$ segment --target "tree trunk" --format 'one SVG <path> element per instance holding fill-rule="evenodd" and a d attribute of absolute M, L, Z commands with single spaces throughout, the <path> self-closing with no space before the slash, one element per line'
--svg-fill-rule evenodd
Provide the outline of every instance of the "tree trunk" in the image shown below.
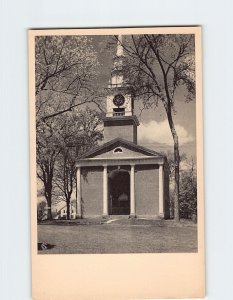
<path fill-rule="evenodd" d="M 53 219 L 52 216 L 51 207 L 52 206 L 48 207 L 47 214 L 47 218 L 48 220 L 52 220 Z"/>
<path fill-rule="evenodd" d="M 47 209 L 47 218 L 48 220 L 52 220 L 53 219 L 52 216 L 51 206 L 52 202 L 52 197 L 51 192 L 47 193 L 49 192 L 46 193 Z"/>
<path fill-rule="evenodd" d="M 180 177 L 179 175 L 180 161 L 179 148 L 178 137 L 173 121 L 171 111 L 167 110 L 167 115 L 169 124 L 173 139 L 174 143 L 174 154 L 175 174 L 175 179 L 174 198 L 174 218 L 177 223 L 180 219 L 179 206 L 179 181 Z"/>
<path fill-rule="evenodd" d="M 67 208 L 67 220 L 70 220 L 70 196 L 67 200 L 66 198 Z"/>
<path fill-rule="evenodd" d="M 179 171 L 180 160 L 179 153 L 178 136 L 177 139 L 174 140 L 174 153 L 175 171 L 175 185 L 174 202 L 174 218 L 177 222 L 178 221 L 180 220 L 179 207 Z"/>
<path fill-rule="evenodd" d="M 51 207 L 52 205 L 52 188 L 53 174 L 53 170 L 50 170 L 48 164 L 43 163 L 39 163 L 38 166 L 39 167 L 42 174 L 41 175 L 37 175 L 39 179 L 43 182 L 44 189 L 43 194 L 46 200 L 47 204 L 47 219 L 49 220 L 53 220 Z M 38 153 L 37 155 L 39 155 Z"/>

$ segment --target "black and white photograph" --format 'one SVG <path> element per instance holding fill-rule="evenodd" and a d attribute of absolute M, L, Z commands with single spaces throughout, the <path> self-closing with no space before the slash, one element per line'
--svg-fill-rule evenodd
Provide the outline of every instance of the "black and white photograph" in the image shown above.
<path fill-rule="evenodd" d="M 36 184 L 37 188 L 36 199 L 32 199 L 36 204 L 37 234 L 37 250 L 39 255 L 62 254 L 112 254 L 135 253 L 198 253 L 198 204 L 204 199 L 198 199 L 197 160 L 197 126 L 196 121 L 197 103 L 201 101 L 196 92 L 196 40 L 195 33 L 153 33 L 149 32 L 134 34 L 128 29 L 127 34 L 90 34 L 55 34 L 45 30 L 41 35 L 35 31 L 33 67 L 35 71 L 34 91 L 35 95 Z"/>
<path fill-rule="evenodd" d="M 1 227 L 1 298 L 8 300 L 79 300 L 174 299 L 233 299 L 232 285 L 233 269 L 232 253 L 233 249 L 232 230 L 233 226 L 232 151 L 232 55 L 233 51 L 232 0 L 219 1 L 149 0 L 143 1 L 75 0 L 3 1 L 0 11 L 1 32 L 0 115 L 1 129 L 1 198 L 2 202 Z"/>

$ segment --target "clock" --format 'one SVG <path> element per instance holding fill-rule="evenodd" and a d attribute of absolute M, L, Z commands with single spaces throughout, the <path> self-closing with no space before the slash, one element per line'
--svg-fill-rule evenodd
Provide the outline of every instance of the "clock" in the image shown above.
<path fill-rule="evenodd" d="M 123 95 L 122 94 L 118 94 L 114 97 L 113 102 L 114 104 L 119 107 L 123 105 L 125 101 L 125 99 Z"/>

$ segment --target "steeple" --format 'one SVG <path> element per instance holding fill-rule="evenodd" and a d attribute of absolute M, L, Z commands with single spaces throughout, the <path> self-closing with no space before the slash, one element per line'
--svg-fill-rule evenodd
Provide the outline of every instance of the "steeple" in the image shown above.
<path fill-rule="evenodd" d="M 110 78 L 108 87 L 110 88 L 117 87 L 122 87 L 124 82 L 123 73 L 123 63 L 124 57 L 123 44 L 123 39 L 122 35 L 120 35 L 118 36 L 117 45 L 116 54 L 113 59 L 113 67 L 111 73 L 111 78 Z"/>
<path fill-rule="evenodd" d="M 122 35 L 118 35 L 117 48 L 117 55 L 118 57 L 123 56 L 123 47 L 122 40 L 123 42 Z"/>
<path fill-rule="evenodd" d="M 119 35 L 118 37 L 116 50 L 116 54 L 113 59 L 113 67 L 111 73 L 111 75 L 108 86 L 107 108 L 106 117 L 129 116 L 133 116 L 133 102 L 132 91 L 129 85 L 125 82 L 124 77 L 124 57 L 123 40 L 123 36 Z"/>
<path fill-rule="evenodd" d="M 139 124 L 137 117 L 134 114 L 134 102 L 132 90 L 130 86 L 125 82 L 124 77 L 124 64 L 125 56 L 124 58 L 123 36 L 119 34 L 118 38 L 116 50 L 116 54 L 113 59 L 113 65 L 107 91 L 108 91 L 106 102 L 106 118 L 104 118 L 104 131 L 105 141 L 118 137 L 124 138 L 137 144 L 137 127 Z"/>

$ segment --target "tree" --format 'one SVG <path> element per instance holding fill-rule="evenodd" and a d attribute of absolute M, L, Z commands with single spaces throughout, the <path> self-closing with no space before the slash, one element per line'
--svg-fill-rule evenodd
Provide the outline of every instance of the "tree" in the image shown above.
<path fill-rule="evenodd" d="M 86 36 L 37 36 L 35 42 L 35 65 L 36 83 L 37 117 L 39 113 L 43 120 L 67 112 L 80 105 L 87 102 L 95 102 L 98 106 L 98 102 L 94 100 L 99 97 L 97 96 L 93 85 L 98 72 L 98 62 L 96 54 L 91 43 L 91 39 Z M 42 109 L 44 114 L 40 114 Z M 47 96 L 49 92 L 49 98 Z"/>
<path fill-rule="evenodd" d="M 175 111 L 175 103 L 177 99 L 176 94 L 178 87 L 182 86 L 186 88 L 186 101 L 192 100 L 195 95 L 195 75 L 194 52 L 194 35 L 132 35 L 127 41 L 127 43 L 121 43 L 125 53 L 126 66 L 125 70 L 126 80 L 133 89 L 136 98 L 142 98 L 145 108 L 157 107 L 161 102 L 165 110 L 171 133 L 173 138 L 174 150 L 175 196 L 174 194 L 174 216 L 175 220 L 179 221 L 179 185 L 180 175 L 179 173 L 180 165 L 179 144 L 178 137 L 173 118 Z"/>
<path fill-rule="evenodd" d="M 188 162 L 187 167 L 182 173 L 181 171 L 180 190 L 180 213 L 181 217 L 188 219 L 192 218 L 196 219 L 197 213 L 197 182 L 196 171 L 196 167 L 192 159 L 191 162 Z"/>
<path fill-rule="evenodd" d="M 71 197 L 74 190 L 75 185 L 76 173 L 76 161 L 77 157 L 84 153 L 92 147 L 97 145 L 97 142 L 102 139 L 103 136 L 100 127 L 101 120 L 100 118 L 100 114 L 95 111 L 91 110 L 88 107 L 85 111 L 75 112 L 70 112 L 68 118 L 60 117 L 62 126 L 61 130 L 58 131 L 59 136 L 58 140 L 59 144 L 57 145 L 60 150 L 58 157 L 57 163 L 55 168 L 54 185 L 61 193 L 66 202 L 67 208 L 67 219 L 70 219 L 70 211 Z"/>
<path fill-rule="evenodd" d="M 54 171 L 56 166 L 57 160 L 62 148 L 58 147 L 59 143 L 59 132 L 63 127 L 62 119 L 57 119 L 61 115 L 67 114 L 77 107 L 90 102 L 95 102 L 96 96 L 93 85 L 97 74 L 98 63 L 96 54 L 92 47 L 90 38 L 83 36 L 37 36 L 35 42 L 35 73 L 36 81 L 35 85 L 36 101 L 36 143 L 37 165 L 37 176 L 42 181 L 44 188 L 44 195 L 46 199 L 48 208 L 48 219 L 52 218 L 51 210 L 53 190 Z"/>
<path fill-rule="evenodd" d="M 36 145 L 36 150 L 37 172 L 37 177 L 42 181 L 43 185 L 44 196 L 45 196 L 47 203 L 48 210 L 47 217 L 48 219 L 52 219 L 51 207 L 52 203 L 52 192 L 53 180 L 55 165 L 58 156 L 60 152 L 60 148 L 57 147 L 57 135 L 56 137 L 57 125 L 54 119 L 50 119 L 45 122 L 41 123 L 37 128 Z"/>
<path fill-rule="evenodd" d="M 179 208 L 180 217 L 183 218 L 189 219 L 197 216 L 197 183 L 196 166 L 192 157 L 190 160 L 184 152 L 180 156 L 180 182 L 179 199 L 180 203 Z M 167 153 L 163 153 L 167 156 L 168 165 L 169 169 L 170 191 L 170 212 L 173 217 L 174 211 L 174 185 L 175 179 L 174 156 L 169 150 Z"/>
<path fill-rule="evenodd" d="M 74 149 L 64 146 L 61 150 L 55 171 L 54 184 L 60 191 L 61 192 L 61 196 L 65 199 L 67 208 L 67 219 L 70 219 L 70 210 L 71 198 L 75 184 L 76 172 L 76 158 Z"/>
<path fill-rule="evenodd" d="M 170 151 L 165 152 L 163 153 L 167 158 L 168 165 L 169 181 L 170 185 L 169 183 L 170 205 L 170 217 L 173 218 L 174 216 L 174 198 L 175 190 L 174 192 L 175 182 L 175 169 L 174 154 Z M 180 163 L 181 163 L 187 160 L 187 157 L 185 153 L 182 153 L 180 156 Z"/>
<path fill-rule="evenodd" d="M 37 220 L 39 221 L 43 220 L 44 216 L 45 218 L 46 212 L 46 202 L 42 201 L 38 203 L 37 206 Z"/>

